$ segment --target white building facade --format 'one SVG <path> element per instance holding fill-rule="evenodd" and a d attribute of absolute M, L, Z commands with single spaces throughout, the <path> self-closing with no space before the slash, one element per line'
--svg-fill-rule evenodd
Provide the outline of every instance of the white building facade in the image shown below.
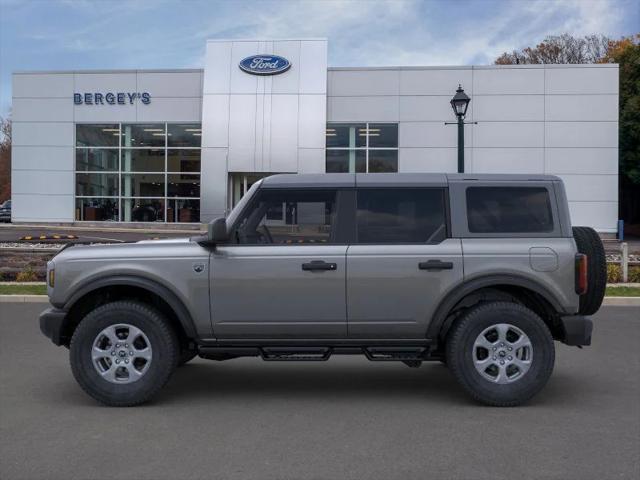
<path fill-rule="evenodd" d="M 72 71 L 68 72 L 20 72 L 13 75 L 12 217 L 14 222 L 114 222 L 201 223 L 226 214 L 255 180 L 273 173 L 370 172 L 455 172 L 457 168 L 457 127 L 444 124 L 455 120 L 449 101 L 460 83 L 471 99 L 465 125 L 465 171 L 472 173 L 522 173 L 559 175 L 566 184 L 573 224 L 589 225 L 604 233 L 616 232 L 618 212 L 618 65 L 539 65 L 509 66 L 338 68 L 327 67 L 327 39 L 295 40 L 209 40 L 203 70 Z"/>

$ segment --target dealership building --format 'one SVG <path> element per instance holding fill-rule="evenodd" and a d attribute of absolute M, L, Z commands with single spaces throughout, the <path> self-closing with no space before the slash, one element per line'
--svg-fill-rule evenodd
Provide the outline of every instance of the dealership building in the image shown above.
<path fill-rule="evenodd" d="M 465 119 L 465 172 L 555 174 L 565 181 L 573 224 L 590 225 L 604 233 L 616 232 L 618 212 L 618 66 L 613 64 L 591 65 L 531 65 L 435 67 L 328 67 L 326 39 L 286 40 L 208 40 L 203 69 L 16 72 L 13 76 L 12 215 L 13 222 L 105 222 L 197 223 L 225 215 L 257 179 L 276 173 L 367 172 L 457 172 L 457 129 L 450 101 L 460 84 L 471 99 Z"/>

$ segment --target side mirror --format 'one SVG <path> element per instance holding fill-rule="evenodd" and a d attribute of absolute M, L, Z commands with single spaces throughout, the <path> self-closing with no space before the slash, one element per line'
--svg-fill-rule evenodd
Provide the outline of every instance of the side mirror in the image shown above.
<path fill-rule="evenodd" d="M 208 239 L 210 243 L 214 244 L 223 243 L 228 240 L 229 236 L 227 229 L 226 218 L 218 218 L 212 222 L 208 224 Z"/>

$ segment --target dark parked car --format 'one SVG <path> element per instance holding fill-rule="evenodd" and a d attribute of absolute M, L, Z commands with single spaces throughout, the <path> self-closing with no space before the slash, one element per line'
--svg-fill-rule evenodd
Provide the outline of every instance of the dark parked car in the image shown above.
<path fill-rule="evenodd" d="M 11 222 L 11 200 L 7 200 L 1 204 L 0 207 L 0 222 Z"/>

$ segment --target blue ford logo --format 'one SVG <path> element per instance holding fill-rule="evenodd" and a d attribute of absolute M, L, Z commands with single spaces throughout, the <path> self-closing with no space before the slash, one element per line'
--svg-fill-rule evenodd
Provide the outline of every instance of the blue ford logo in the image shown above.
<path fill-rule="evenodd" d="M 290 68 L 291 64 L 286 58 L 275 55 L 253 55 L 242 60 L 239 64 L 240 69 L 250 74 L 259 75 L 273 75 L 282 73 L 286 71 Z"/>

